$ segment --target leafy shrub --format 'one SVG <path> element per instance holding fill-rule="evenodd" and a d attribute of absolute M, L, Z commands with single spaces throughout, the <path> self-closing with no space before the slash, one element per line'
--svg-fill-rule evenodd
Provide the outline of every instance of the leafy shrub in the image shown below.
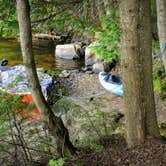
<path fill-rule="evenodd" d="M 58 160 L 51 160 L 53 159 L 49 160 L 49 166 L 63 166 L 65 162 L 63 158 L 59 158 Z"/>
<path fill-rule="evenodd" d="M 166 98 L 166 87 L 165 70 L 161 59 L 160 58 L 160 52 L 159 41 L 152 40 L 154 41 L 152 41 L 153 57 L 154 57 L 153 62 L 153 75 L 154 89 L 163 99 Z"/>
<path fill-rule="evenodd" d="M 99 34 L 96 36 L 98 43 L 98 45 L 92 47 L 92 48 L 95 52 L 100 58 L 105 60 L 109 62 L 111 62 L 119 57 L 119 53 L 117 45 L 119 43 L 120 39 L 120 30 L 118 24 L 119 19 L 118 17 L 112 18 L 114 19 L 107 17 L 102 17 L 101 22 L 101 24 L 102 28 L 100 32 L 96 32 Z"/>
<path fill-rule="evenodd" d="M 152 48 L 153 54 L 157 56 L 159 53 L 160 52 L 159 41 L 157 41 L 153 40 L 152 43 Z"/>
<path fill-rule="evenodd" d="M 162 97 L 160 98 L 164 98 L 162 99 L 166 98 L 166 83 L 165 74 L 165 70 L 163 64 L 158 62 L 154 62 L 153 67 L 153 74 L 154 88 L 157 93 Z"/>
<path fill-rule="evenodd" d="M 55 103 L 54 102 L 53 108 L 57 111 L 55 112 L 66 113 L 71 110 L 72 110 L 79 113 L 80 111 L 80 107 L 81 106 L 77 105 L 71 101 L 63 97 L 60 99 Z"/>

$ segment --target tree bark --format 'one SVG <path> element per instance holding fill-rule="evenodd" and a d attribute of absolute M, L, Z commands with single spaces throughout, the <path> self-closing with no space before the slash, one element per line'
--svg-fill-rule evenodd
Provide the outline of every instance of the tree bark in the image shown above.
<path fill-rule="evenodd" d="M 60 117 L 55 116 L 53 112 L 47 103 L 42 93 L 37 74 L 36 69 L 34 57 L 32 49 L 32 37 L 30 19 L 30 10 L 29 1 L 27 0 L 17 0 L 17 8 L 19 25 L 20 33 L 21 49 L 22 51 L 23 61 L 26 71 L 29 87 L 31 93 L 36 105 L 40 112 L 42 116 L 42 120 L 45 122 L 52 134 L 56 140 L 57 147 L 57 151 L 59 155 L 62 155 L 67 152 L 74 153 L 75 153 L 75 148 L 72 144 L 69 139 L 69 135 L 68 131 L 65 127 Z"/>
<path fill-rule="evenodd" d="M 163 44 L 166 43 L 166 0 L 156 0 L 157 6 L 157 20 L 158 32 L 160 44 L 160 49 L 164 48 L 163 47 Z M 166 51 L 165 51 L 162 57 L 163 62 L 165 70 L 166 72 Z"/>
<path fill-rule="evenodd" d="M 104 1 L 99 0 L 94 2 L 98 3 L 97 4 L 98 11 L 99 17 L 99 19 L 103 16 L 107 15 L 106 14 L 104 3 Z"/>
<path fill-rule="evenodd" d="M 154 137 L 158 137 L 159 136 L 159 132 L 158 127 L 156 113 L 155 109 L 154 92 L 153 82 L 152 69 L 152 30 L 151 13 L 151 9 L 150 0 L 145 0 L 147 1 L 141 0 L 140 1 L 140 48 L 140 53 L 142 57 L 141 62 L 142 60 L 142 75 L 143 85 L 142 89 L 143 103 L 143 107 L 145 114 L 145 129 L 146 135 L 150 135 Z"/>
<path fill-rule="evenodd" d="M 126 117 L 126 135 L 129 146 L 134 146 L 132 145 L 143 143 L 146 138 L 148 134 L 152 136 L 158 137 L 159 135 L 156 118 L 155 109 L 153 90 L 152 73 L 151 47 L 150 12 L 150 0 L 143 1 L 143 0 L 138 1 L 136 0 L 122 0 L 120 4 L 121 30 L 121 44 L 122 64 L 123 74 L 124 94 L 124 98 Z"/>

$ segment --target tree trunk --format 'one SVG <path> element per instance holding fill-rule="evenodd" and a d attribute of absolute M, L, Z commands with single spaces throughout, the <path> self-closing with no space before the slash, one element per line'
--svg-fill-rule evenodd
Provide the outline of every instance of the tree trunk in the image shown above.
<path fill-rule="evenodd" d="M 129 146 L 134 146 L 132 145 L 143 143 L 145 139 L 148 134 L 152 136 L 158 137 L 159 135 L 156 118 L 155 109 L 153 90 L 152 73 L 151 47 L 150 12 L 150 0 L 145 1 L 141 0 L 123 0 L 120 4 L 121 28 L 121 47 L 122 61 L 123 75 L 124 93 L 124 97 L 126 117 L 126 135 Z"/>
<path fill-rule="evenodd" d="M 98 3 L 97 4 L 97 6 L 99 17 L 99 19 L 103 16 L 107 15 L 106 14 L 104 3 L 104 1 L 98 0 L 94 2 Z"/>
<path fill-rule="evenodd" d="M 158 32 L 159 36 L 160 46 L 161 50 L 163 48 L 163 44 L 166 43 L 166 0 L 156 0 L 157 6 L 157 20 Z M 165 51 L 162 57 L 163 62 L 164 64 L 165 70 L 166 72 L 166 51 Z"/>
<path fill-rule="evenodd" d="M 41 113 L 42 117 L 42 120 L 46 123 L 50 130 L 53 136 L 55 137 L 57 146 L 57 151 L 59 155 L 63 155 L 65 152 L 69 152 L 73 154 L 76 150 L 72 144 L 69 139 L 69 135 L 68 131 L 65 127 L 60 117 L 55 116 L 53 112 L 47 103 L 42 93 L 37 74 L 35 64 L 34 57 L 32 49 L 32 35 L 31 31 L 30 18 L 29 14 L 30 10 L 29 1 L 27 0 L 17 0 L 17 8 L 19 25 L 20 33 L 21 47 L 23 59 L 23 61 L 26 71 L 29 87 L 30 90 L 33 98 L 37 107 Z"/>
<path fill-rule="evenodd" d="M 140 46 L 140 50 L 142 65 L 142 72 L 141 74 L 143 82 L 142 92 L 143 102 L 143 107 L 145 114 L 145 127 L 146 135 L 148 135 L 148 134 L 154 137 L 158 137 L 159 136 L 159 132 L 158 127 L 156 113 L 155 109 L 154 92 L 153 82 L 152 69 L 152 32 L 151 13 L 151 9 L 150 0 L 145 0 L 147 1 L 141 0 L 140 1 Z"/>

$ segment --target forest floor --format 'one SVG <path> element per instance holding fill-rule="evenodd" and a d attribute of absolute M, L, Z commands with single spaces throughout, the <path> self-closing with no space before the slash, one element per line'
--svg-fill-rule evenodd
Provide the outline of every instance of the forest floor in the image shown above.
<path fill-rule="evenodd" d="M 158 141 L 157 140 L 147 139 L 149 140 L 145 143 L 131 148 L 128 148 L 124 139 L 125 138 L 111 135 L 113 136 L 103 138 L 100 143 L 101 144 L 102 144 L 104 148 L 99 152 L 97 152 L 91 149 L 87 148 L 85 148 L 84 152 L 79 158 L 81 162 L 82 162 L 84 166 L 165 166 L 166 164 L 166 144 Z"/>
<path fill-rule="evenodd" d="M 132 166 L 166 166 L 166 142 L 162 141 L 154 140 L 150 138 L 143 145 L 139 145 L 132 148 L 128 148 L 124 138 L 115 134 L 113 134 L 99 139 L 98 142 L 103 147 L 102 151 L 98 152 L 92 148 L 86 147 L 83 151 L 79 156 L 79 160 L 86 166 L 123 166 L 127 165 Z M 107 92 L 105 91 L 99 82 L 98 75 L 96 74 L 92 74 L 80 72 L 70 72 L 69 76 L 65 78 L 64 84 L 67 88 L 68 94 L 74 102 L 82 107 L 86 110 L 99 109 L 105 112 L 110 112 L 114 113 L 117 112 L 125 115 L 124 111 L 123 98 Z M 166 102 L 161 100 L 159 96 L 156 95 L 156 107 L 157 117 L 159 124 L 166 124 Z M 74 165 L 75 161 L 71 161 L 66 163 L 66 165 Z M 93 97 L 87 98 L 90 96 L 96 95 L 97 94 L 103 94 L 97 97 Z M 125 123 L 125 118 L 122 118 L 122 123 Z M 166 132 L 164 128 L 164 134 Z"/>

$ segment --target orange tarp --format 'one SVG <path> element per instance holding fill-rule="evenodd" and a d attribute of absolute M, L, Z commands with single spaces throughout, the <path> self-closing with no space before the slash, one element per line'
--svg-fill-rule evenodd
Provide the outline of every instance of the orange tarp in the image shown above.
<path fill-rule="evenodd" d="M 30 120 L 36 119 L 40 119 L 41 115 L 38 109 L 36 108 L 30 108 L 28 107 L 24 110 L 19 111 L 19 113 L 24 117 Z M 31 94 L 26 94 L 28 95 L 24 95 L 21 101 L 22 103 L 26 103 L 32 106 L 34 105 L 34 101 Z"/>

